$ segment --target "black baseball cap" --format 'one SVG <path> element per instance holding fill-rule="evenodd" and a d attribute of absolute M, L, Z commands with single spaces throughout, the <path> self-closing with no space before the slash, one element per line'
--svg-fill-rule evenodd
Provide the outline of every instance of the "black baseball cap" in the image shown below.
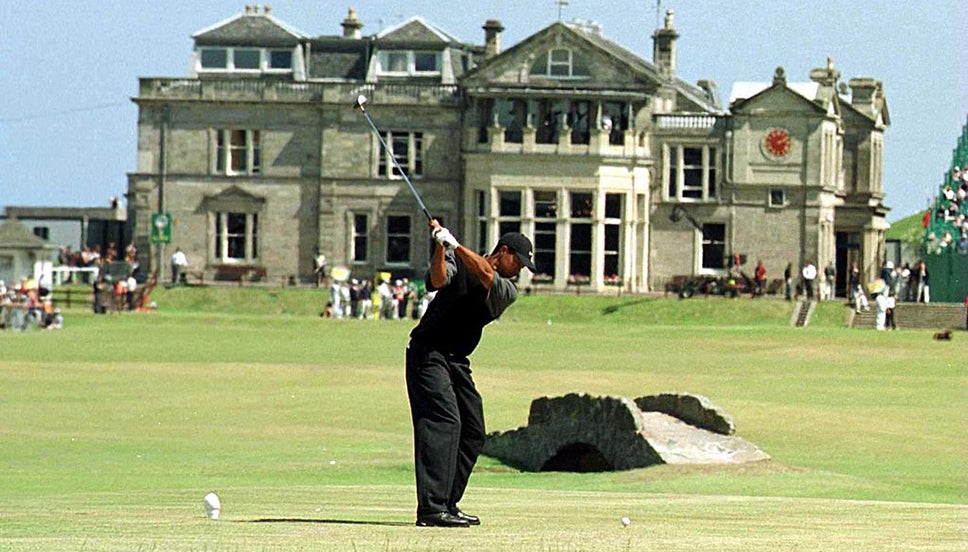
<path fill-rule="evenodd" d="M 536 267 L 533 261 L 533 245 L 529 238 L 520 233 L 514 232 L 510 232 L 503 235 L 499 240 L 497 246 L 499 247 L 502 245 L 507 246 L 508 249 L 515 254 L 525 267 L 529 269 L 532 273 L 536 273 Z"/>

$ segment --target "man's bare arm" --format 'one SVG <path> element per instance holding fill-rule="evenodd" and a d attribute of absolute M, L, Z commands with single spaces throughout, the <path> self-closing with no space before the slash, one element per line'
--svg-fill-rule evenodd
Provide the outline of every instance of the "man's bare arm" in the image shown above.
<path fill-rule="evenodd" d="M 435 289 L 439 289 L 446 283 L 446 270 L 445 251 L 444 247 L 439 244 L 435 244 L 433 255 L 431 260 L 429 273 L 431 286 Z"/>
<path fill-rule="evenodd" d="M 490 289 L 494 279 L 494 269 L 487 259 L 462 245 L 459 245 L 454 252 L 461 258 L 467 268 L 481 283 L 485 289 Z"/>

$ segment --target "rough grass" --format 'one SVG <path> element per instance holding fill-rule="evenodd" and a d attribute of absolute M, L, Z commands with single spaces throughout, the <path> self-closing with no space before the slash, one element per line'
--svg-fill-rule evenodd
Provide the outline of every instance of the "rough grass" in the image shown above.
<path fill-rule="evenodd" d="M 966 381 L 963 340 L 935 343 L 927 332 L 882 333 L 842 329 L 843 306 L 824 304 L 810 329 L 789 328 L 790 305 L 782 301 L 544 296 L 522 298 L 486 335 L 473 360 L 490 430 L 524 425 L 532 398 L 570 392 L 633 396 L 673 390 L 703 393 L 734 415 L 739 433 L 774 456 L 771 462 L 729 467 L 662 467 L 602 474 L 521 474 L 487 457 L 479 462 L 463 505 L 484 518 L 485 525 L 461 532 L 413 528 L 411 431 L 402 374 L 402 351 L 412 322 L 323 321 L 314 315 L 322 292 L 266 290 L 164 289 L 158 313 L 99 316 L 72 311 L 62 332 L 0 333 L 0 550 L 763 550 L 963 550 L 966 546 Z M 205 520 L 200 498 L 211 489 L 223 496 L 223 521 Z M 286 304 L 291 313 L 257 311 L 252 305 Z M 202 313 L 195 292 L 224 307 Z M 626 529 L 618 521 L 626 514 L 634 520 Z"/>

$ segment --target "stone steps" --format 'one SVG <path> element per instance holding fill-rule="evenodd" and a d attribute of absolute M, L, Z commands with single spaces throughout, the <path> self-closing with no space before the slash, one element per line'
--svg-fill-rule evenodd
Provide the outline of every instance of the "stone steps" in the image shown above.
<path fill-rule="evenodd" d="M 966 330 L 965 307 L 961 305 L 946 303 L 931 304 L 902 302 L 897 305 L 895 312 L 895 323 L 899 329 L 924 329 L 939 330 L 943 329 Z M 848 326 L 853 328 L 870 329 L 876 329 L 876 308 L 873 300 L 871 300 L 871 310 L 858 313 L 851 312 L 848 318 Z"/>

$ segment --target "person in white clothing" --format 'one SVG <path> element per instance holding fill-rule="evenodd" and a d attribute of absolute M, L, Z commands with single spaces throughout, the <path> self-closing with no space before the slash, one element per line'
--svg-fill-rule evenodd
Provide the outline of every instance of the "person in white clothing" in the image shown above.
<path fill-rule="evenodd" d="M 177 247 L 170 260 L 171 268 L 171 283 L 178 283 L 183 276 L 185 267 L 187 267 L 188 263 L 187 257 L 183 251 Z"/>
<path fill-rule="evenodd" d="M 806 294 L 807 300 L 812 301 L 814 298 L 814 284 L 818 274 L 816 266 L 812 262 L 808 260 L 802 270 L 802 277 L 804 285 L 804 290 Z"/>
<path fill-rule="evenodd" d="M 877 310 L 876 313 L 876 329 L 879 331 L 885 331 L 886 313 L 888 302 L 886 290 L 885 288 L 884 290 L 876 295 L 875 300 Z"/>

